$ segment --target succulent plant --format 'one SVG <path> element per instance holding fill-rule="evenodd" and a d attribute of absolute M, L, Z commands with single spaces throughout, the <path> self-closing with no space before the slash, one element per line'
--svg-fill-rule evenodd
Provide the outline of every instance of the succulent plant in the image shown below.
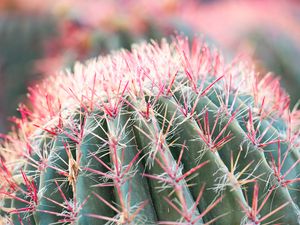
<path fill-rule="evenodd" d="M 292 35 L 290 34 L 288 35 L 281 31 L 277 31 L 273 28 L 274 29 L 266 29 L 262 30 L 257 30 L 247 35 L 248 43 L 253 46 L 255 57 L 264 68 L 271 70 L 277 74 L 281 75 L 282 86 L 286 89 L 289 94 L 291 98 L 291 105 L 292 107 L 296 105 L 300 99 L 300 94 L 298 90 L 300 85 L 299 70 L 297 64 L 296 59 L 300 57 L 300 44 L 292 39 Z"/>
<path fill-rule="evenodd" d="M 48 17 L 40 15 L 29 15 L 16 12 L 6 13 L 0 13 L 0 94 L 0 104 L 5 107 L 0 107 L 0 132 L 4 132 L 8 130 L 9 125 L 5 119 L 7 116 L 15 116 L 17 113 L 16 108 L 21 98 L 26 94 L 28 85 L 35 80 L 39 79 L 38 73 L 34 69 L 34 63 L 43 53 L 43 42 L 55 34 L 54 21 Z M 16 42 L 16 37 L 18 38 Z"/>
<path fill-rule="evenodd" d="M 133 46 L 131 52 L 125 50 L 81 64 L 76 64 L 74 70 L 51 77 L 32 89 L 29 96 L 34 107 L 31 111 L 24 106 L 20 108 L 22 117 L 18 123 L 19 129 L 7 136 L 1 148 L 0 187 L 2 203 L 1 212 L 2 218 L 13 224 L 214 224 L 248 224 L 299 224 L 299 161 L 299 111 L 289 111 L 289 98 L 280 87 L 278 80 L 269 76 L 259 80 L 250 64 L 239 59 L 227 64 L 219 52 L 208 47 L 202 40 L 195 38 L 191 43 L 184 37 L 177 37 L 171 44 L 164 40 L 159 44 L 154 42 Z"/>

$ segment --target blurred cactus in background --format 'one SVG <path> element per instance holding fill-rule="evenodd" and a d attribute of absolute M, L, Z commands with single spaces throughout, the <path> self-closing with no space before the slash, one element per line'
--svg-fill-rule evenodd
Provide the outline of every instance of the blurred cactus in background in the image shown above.
<path fill-rule="evenodd" d="M 121 48 L 129 49 L 132 43 L 137 43 L 146 40 L 152 39 L 157 40 L 164 36 L 168 36 L 175 33 L 175 31 L 184 32 L 186 35 L 194 33 L 188 24 L 182 23 L 180 19 L 174 13 L 179 11 L 181 7 L 181 1 L 174 1 L 166 0 L 158 2 L 138 1 L 108 1 L 102 0 L 96 1 L 92 0 L 85 2 L 79 1 L 75 3 L 69 1 L 59 2 L 53 6 L 54 10 L 60 21 L 59 28 L 60 32 L 60 36 L 49 40 L 47 48 L 49 53 L 37 64 L 39 69 L 44 72 L 51 74 L 60 68 L 67 66 L 72 66 L 72 62 L 97 56 Z M 58 68 L 52 67 L 57 64 Z"/>
<path fill-rule="evenodd" d="M 276 75 L 281 75 L 281 79 L 283 87 L 287 90 L 290 95 L 291 101 L 291 106 L 293 106 L 299 101 L 300 97 L 300 69 L 299 65 L 300 53 L 300 42 L 298 42 L 293 38 L 289 36 L 285 33 L 280 31 L 276 31 L 276 29 L 267 29 L 261 30 L 257 29 L 252 32 L 250 32 L 241 40 L 244 40 L 243 43 L 252 53 L 257 63 L 257 67 L 264 71 L 261 72 L 269 71 L 273 71 Z"/>
<path fill-rule="evenodd" d="M 50 18 L 43 15 L 29 15 L 18 13 L 20 12 L 0 13 L 0 106 L 0 132 L 7 130 L 7 117 L 16 115 L 16 108 L 22 97 L 27 91 L 27 86 L 29 85 L 35 80 L 39 79 L 38 73 L 34 71 L 35 60 L 43 56 L 43 43 L 48 37 L 54 33 L 53 23 Z"/>

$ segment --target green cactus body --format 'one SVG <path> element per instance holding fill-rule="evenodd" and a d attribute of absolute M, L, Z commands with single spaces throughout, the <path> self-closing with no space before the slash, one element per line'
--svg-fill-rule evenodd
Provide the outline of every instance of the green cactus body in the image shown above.
<path fill-rule="evenodd" d="M 219 53 L 211 51 L 206 45 L 195 38 L 190 49 L 187 39 L 180 37 L 170 45 L 165 41 L 133 47 L 131 52 L 123 51 L 75 66 L 74 72 L 55 76 L 41 84 L 32 95 L 34 110 L 20 125 L 21 129 L 7 138 L 1 149 L 2 158 L 0 167 L 2 204 L 0 216 L 13 224 L 155 224 L 178 225 L 214 224 L 221 225 L 287 224 L 292 225 L 299 224 L 299 131 L 297 113 L 288 111 L 281 88 L 278 93 L 269 93 L 273 86 L 272 79 L 268 82 L 258 81 L 252 70 L 242 62 L 225 66 Z M 34 132 L 36 125 L 43 132 Z M 46 99 L 38 93 L 47 93 Z M 16 157 L 9 156 L 12 151 L 16 153 Z M 53 101 L 49 105 L 49 95 Z M 23 162 L 16 165 L 17 159 Z M 263 90 L 258 89 L 263 84 Z"/>

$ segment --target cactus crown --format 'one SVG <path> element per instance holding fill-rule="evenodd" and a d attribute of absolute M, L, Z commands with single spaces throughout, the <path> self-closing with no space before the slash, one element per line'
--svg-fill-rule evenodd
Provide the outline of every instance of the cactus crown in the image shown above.
<path fill-rule="evenodd" d="M 16 119 L 18 130 L 7 137 L 2 146 L 0 172 L 1 181 L 0 194 L 2 201 L 1 216 L 13 224 L 194 224 L 298 224 L 300 158 L 299 153 L 299 111 L 289 111 L 289 98 L 280 87 L 278 80 L 268 74 L 260 80 L 252 67 L 238 59 L 227 65 L 218 50 L 211 50 L 202 40 L 195 38 L 190 45 L 186 37 L 177 37 L 170 45 L 164 40 L 159 44 L 155 42 L 133 46 L 131 52 L 125 50 L 91 60 L 84 65 L 76 64 L 73 72 L 68 71 L 48 78 L 41 84 L 30 89 L 31 110 L 24 105 L 20 105 L 21 119 Z"/>

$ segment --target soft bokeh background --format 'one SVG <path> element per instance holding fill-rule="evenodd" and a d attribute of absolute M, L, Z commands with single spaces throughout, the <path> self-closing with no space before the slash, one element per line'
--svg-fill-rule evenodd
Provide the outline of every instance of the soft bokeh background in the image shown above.
<path fill-rule="evenodd" d="M 223 50 L 227 57 L 233 57 L 237 55 L 246 55 L 252 58 L 258 70 L 262 75 L 269 70 L 281 77 L 282 84 L 290 94 L 292 108 L 300 98 L 300 1 L 284 0 L 246 0 L 240 1 L 226 0 L 130 0 L 0 0 L 0 132 L 4 133 L 8 131 L 14 116 L 18 116 L 17 108 L 19 103 L 27 101 L 26 92 L 28 87 L 34 88 L 43 77 L 48 76 L 65 67 L 71 67 L 76 60 L 82 61 L 100 54 L 106 54 L 113 50 L 120 48 L 130 48 L 132 43 L 151 39 L 158 40 L 164 36 L 169 37 L 177 32 L 193 37 L 195 35 L 203 36 L 207 41 Z"/>

